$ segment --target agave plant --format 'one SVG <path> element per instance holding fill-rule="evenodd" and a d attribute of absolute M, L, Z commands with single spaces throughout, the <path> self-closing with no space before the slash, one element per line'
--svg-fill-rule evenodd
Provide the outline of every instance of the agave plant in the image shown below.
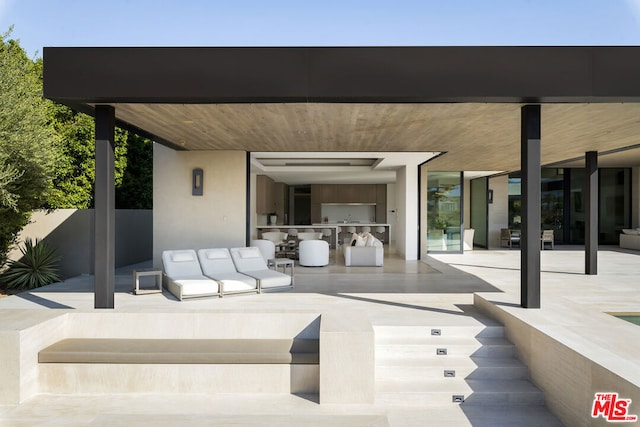
<path fill-rule="evenodd" d="M 7 289 L 31 289 L 43 286 L 60 281 L 58 262 L 60 261 L 60 256 L 58 256 L 54 248 L 46 243 L 36 239 L 35 244 L 30 238 L 26 238 L 24 244 L 24 248 L 20 249 L 23 255 L 20 260 L 10 260 L 7 262 L 8 268 L 1 278 L 4 285 Z"/>

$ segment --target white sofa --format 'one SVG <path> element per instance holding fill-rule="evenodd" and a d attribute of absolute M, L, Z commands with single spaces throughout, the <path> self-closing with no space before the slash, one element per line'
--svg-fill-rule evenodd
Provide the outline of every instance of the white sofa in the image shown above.
<path fill-rule="evenodd" d="M 352 246 L 348 244 L 343 245 L 343 249 L 345 260 L 345 266 L 383 266 L 384 254 L 384 248 L 381 246 Z"/>
<path fill-rule="evenodd" d="M 619 244 L 620 248 L 632 249 L 636 250 L 640 250 L 640 229 L 623 229 L 623 233 L 619 236 Z"/>

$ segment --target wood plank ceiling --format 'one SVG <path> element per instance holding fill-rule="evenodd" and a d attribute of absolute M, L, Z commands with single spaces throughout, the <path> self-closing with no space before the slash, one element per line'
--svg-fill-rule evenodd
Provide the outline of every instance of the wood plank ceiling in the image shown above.
<path fill-rule="evenodd" d="M 438 151 L 447 153 L 430 163 L 430 170 L 503 171 L 519 170 L 520 165 L 520 104 L 492 103 L 410 104 L 306 103 L 246 104 L 139 104 L 114 104 L 118 118 L 188 150 L 231 150 L 284 152 L 299 151 L 405 152 Z M 556 163 L 583 156 L 585 151 L 607 151 L 640 144 L 640 104 L 544 104 L 542 108 L 542 164 Z M 640 150 L 636 149 L 618 155 L 628 164 L 640 165 Z"/>

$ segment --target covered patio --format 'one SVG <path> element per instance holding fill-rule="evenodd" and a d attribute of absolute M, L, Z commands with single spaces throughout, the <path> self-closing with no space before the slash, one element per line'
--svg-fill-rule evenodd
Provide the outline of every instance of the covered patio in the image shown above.
<path fill-rule="evenodd" d="M 638 47 L 402 47 L 394 48 L 44 48 L 44 96 L 96 116 L 96 270 L 95 308 L 113 308 L 114 281 L 113 192 L 113 128 L 117 122 L 156 140 L 154 192 L 154 265 L 159 268 L 161 250 L 207 244 L 241 246 L 250 242 L 255 226 L 249 158 L 251 152 L 338 151 L 371 152 L 392 151 L 441 153 L 426 164 L 429 171 L 492 171 L 499 174 L 521 169 L 523 194 L 521 271 L 522 307 L 540 307 L 539 188 L 541 165 L 585 166 L 588 171 L 585 183 L 585 274 L 597 274 L 598 232 L 597 170 L 600 161 L 637 166 L 640 162 L 638 145 L 640 84 L 635 77 L 640 69 Z M 409 163 L 397 169 L 400 190 L 397 197 L 400 207 L 397 250 L 407 261 L 424 257 L 424 219 L 421 215 L 418 165 Z M 205 186 L 215 190 L 196 200 L 183 188 L 187 172 L 205 162 Z M 633 222 L 637 224 L 640 208 L 636 197 Z"/>

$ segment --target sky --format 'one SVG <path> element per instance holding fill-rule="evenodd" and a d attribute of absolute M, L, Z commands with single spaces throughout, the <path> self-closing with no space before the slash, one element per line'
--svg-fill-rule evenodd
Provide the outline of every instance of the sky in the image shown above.
<path fill-rule="evenodd" d="M 44 46 L 382 46 L 573 45 L 640 45 L 640 0 L 320 0 L 314 1 L 296 0 L 0 0 L 0 34 L 5 34 L 13 24 L 11 38 L 17 39 L 30 57 L 40 57 Z"/>

